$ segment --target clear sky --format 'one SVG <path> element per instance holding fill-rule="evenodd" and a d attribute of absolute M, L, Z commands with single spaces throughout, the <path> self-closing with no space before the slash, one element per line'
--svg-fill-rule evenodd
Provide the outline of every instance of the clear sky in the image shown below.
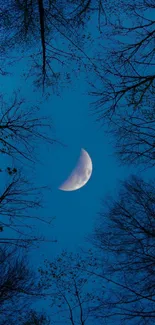
<path fill-rule="evenodd" d="M 74 80 L 74 84 L 62 90 L 62 94 L 58 96 L 52 93 L 47 100 L 43 97 L 40 90 L 34 92 L 30 80 L 25 81 L 21 78 L 22 62 L 12 69 L 14 76 L 4 78 L 2 84 L 2 89 L 7 95 L 15 89 L 21 88 L 21 94 L 23 94 L 30 105 L 38 102 L 38 99 L 42 101 L 40 114 L 50 116 L 52 118 L 56 135 L 66 146 L 62 146 L 58 144 L 51 146 L 39 146 L 38 156 L 41 161 L 40 165 L 36 163 L 33 170 L 33 177 L 37 186 L 48 185 L 52 191 L 47 193 L 45 197 L 46 205 L 42 212 L 43 216 L 55 216 L 52 227 L 43 224 L 37 225 L 38 231 L 50 240 L 57 239 L 58 243 L 41 245 L 39 254 L 35 254 L 34 258 L 40 263 L 39 255 L 44 254 L 48 257 L 59 252 L 63 249 L 67 248 L 71 250 L 76 249 L 80 246 L 86 246 L 85 238 L 91 231 L 94 224 L 96 215 L 99 211 L 101 206 L 101 199 L 108 195 L 115 195 L 119 189 L 119 181 L 124 179 L 129 176 L 131 172 L 135 172 L 135 168 L 125 166 L 121 167 L 119 162 L 114 154 L 114 141 L 111 137 L 106 135 L 103 128 L 95 121 L 95 116 L 91 114 L 90 108 L 90 104 L 92 100 L 87 94 L 87 85 L 83 74 L 80 79 Z M 89 154 L 92 160 L 93 166 L 92 176 L 86 185 L 77 191 L 69 192 L 60 191 L 58 187 L 62 182 L 69 175 L 76 164 L 79 157 L 81 148 L 84 148 Z M 151 176 L 151 170 L 144 174 Z"/>
<path fill-rule="evenodd" d="M 121 168 L 115 156 L 113 146 L 114 142 L 110 136 L 106 136 L 103 129 L 95 121 L 95 117 L 91 114 L 89 105 L 92 100 L 87 94 L 87 85 L 83 74 L 76 80 L 74 80 L 74 85 L 69 86 L 63 90 L 60 96 L 54 95 L 51 89 L 51 94 L 48 99 L 41 96 L 41 90 L 33 91 L 30 80 L 24 81 L 20 76 L 25 61 L 13 67 L 14 75 L 1 79 L 2 90 L 7 94 L 11 93 L 13 89 L 21 88 L 21 92 L 30 103 L 36 103 L 38 98 L 42 101 L 41 108 L 41 113 L 52 117 L 57 137 L 67 146 L 56 145 L 39 148 L 38 155 L 42 163 L 34 166 L 33 176 L 37 185 L 48 185 L 52 190 L 45 195 L 46 205 L 42 212 L 42 217 L 51 216 L 56 216 L 52 226 L 50 227 L 41 223 L 37 225 L 39 233 L 44 235 L 46 239 L 52 240 L 57 239 L 58 243 L 47 243 L 41 244 L 39 249 L 31 252 L 32 263 L 40 263 L 43 259 L 42 255 L 50 259 L 62 250 L 67 248 L 72 251 L 76 251 L 81 246 L 86 247 L 85 237 L 90 233 L 95 222 L 95 218 L 101 207 L 101 199 L 108 195 L 114 195 L 119 191 L 120 180 L 123 180 L 131 174 L 135 169 L 123 166 Z M 79 190 L 70 192 L 59 191 L 58 187 L 74 168 L 79 157 L 81 148 L 84 148 L 89 154 L 92 160 L 93 168 L 92 176 L 87 184 Z M 148 172 L 151 178 L 151 172 Z"/>
<path fill-rule="evenodd" d="M 54 95 L 51 90 L 51 96 L 47 99 L 43 98 L 40 92 L 33 92 L 30 81 L 25 82 L 20 76 L 21 65 L 19 64 L 15 70 L 15 75 L 10 78 L 5 79 L 2 86 L 5 92 L 11 93 L 13 84 L 15 89 L 21 87 L 21 92 L 30 103 L 36 103 L 38 99 L 42 100 L 41 109 L 41 114 L 52 117 L 56 135 L 66 146 L 62 146 L 58 144 L 51 146 L 39 147 L 38 155 L 42 164 L 35 164 L 35 181 L 38 186 L 43 185 L 47 185 L 52 189 L 45 198 L 46 202 L 46 207 L 43 211 L 44 215 L 56 216 L 52 229 L 45 225 L 40 224 L 39 230 L 49 239 L 58 239 L 58 244 L 43 244 L 41 251 L 46 247 L 45 252 L 50 256 L 52 248 L 55 254 L 62 249 L 67 248 L 72 249 L 80 246 L 84 244 L 85 236 L 90 233 L 95 220 L 95 217 L 100 208 L 100 200 L 107 194 L 114 194 L 118 187 L 120 179 L 124 179 L 129 173 L 129 168 L 120 166 L 113 153 L 112 139 L 105 134 L 99 124 L 95 122 L 95 116 L 92 115 L 90 109 L 90 99 L 86 92 L 87 86 L 83 76 L 74 82 L 74 85 L 64 89 L 61 96 Z M 89 154 L 92 160 L 93 166 L 92 176 L 86 185 L 77 191 L 69 192 L 60 191 L 58 187 L 62 182 L 71 172 L 75 166 L 79 157 L 81 148 L 84 148 Z M 22 87 L 20 86 L 22 81 Z"/>

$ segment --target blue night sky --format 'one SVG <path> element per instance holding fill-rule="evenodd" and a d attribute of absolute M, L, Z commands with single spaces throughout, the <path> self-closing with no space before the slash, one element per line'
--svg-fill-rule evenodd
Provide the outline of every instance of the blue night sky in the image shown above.
<path fill-rule="evenodd" d="M 48 185 L 51 190 L 44 195 L 45 206 L 41 213 L 41 217 L 56 217 L 51 226 L 37 223 L 36 228 L 38 233 L 44 235 L 47 240 L 57 240 L 57 243 L 42 243 L 37 253 L 32 254 L 32 260 L 40 264 L 43 255 L 49 259 L 59 253 L 63 249 L 76 250 L 80 247 L 87 247 L 88 243 L 86 243 L 85 238 L 90 233 L 94 225 L 96 216 L 100 209 L 101 205 L 101 199 L 108 195 L 114 195 L 118 193 L 120 184 L 120 180 L 125 180 L 132 172 L 136 172 L 134 167 L 121 166 L 115 155 L 113 146 L 114 142 L 112 137 L 104 133 L 104 128 L 99 125 L 95 120 L 95 116 L 90 109 L 92 98 L 87 95 L 87 84 L 83 74 L 69 86 L 64 89 L 60 96 L 53 94 L 51 89 L 51 94 L 47 99 L 42 95 L 41 90 L 34 92 L 30 79 L 26 81 L 20 75 L 22 68 L 26 61 L 17 64 L 12 70 L 13 74 L 11 78 L 6 77 L 1 85 L 3 91 L 9 95 L 15 89 L 20 89 L 23 96 L 27 99 L 29 103 L 35 104 L 36 100 L 41 102 L 40 107 L 40 114 L 50 116 L 53 122 L 54 130 L 56 137 L 65 145 L 56 144 L 52 146 L 48 145 L 38 147 L 37 154 L 41 164 L 36 163 L 32 168 L 27 170 L 28 176 L 33 175 L 33 180 L 37 186 Z M 59 185 L 67 178 L 75 166 L 80 154 L 81 148 L 84 148 L 89 154 L 92 160 L 93 168 L 92 176 L 86 185 L 80 189 L 75 191 L 69 192 L 62 191 L 58 189 Z M 148 170 L 143 176 L 151 178 L 152 172 Z M 52 130 L 49 136 L 53 136 Z M 24 166 L 25 170 L 28 167 Z"/>
<path fill-rule="evenodd" d="M 40 114 L 44 115 L 51 116 L 53 123 L 56 136 L 64 145 L 56 144 L 52 146 L 47 145 L 38 148 L 38 157 L 42 164 L 35 164 L 33 171 L 33 175 L 36 185 L 48 185 L 52 190 L 45 195 L 46 206 L 42 212 L 42 216 L 46 215 L 56 217 L 51 227 L 41 223 L 37 225 L 38 231 L 50 240 L 54 239 L 58 240 L 58 243 L 50 244 L 45 243 L 40 246 L 40 253 L 32 257 L 38 260 L 41 253 L 50 258 L 51 255 L 59 253 L 63 249 L 67 248 L 70 250 L 77 249 L 81 246 L 86 246 L 85 238 L 91 231 L 95 221 L 95 217 L 100 208 L 101 199 L 106 195 L 111 195 L 115 194 L 119 186 L 119 180 L 124 178 L 130 174 L 130 169 L 124 166 L 120 168 L 119 163 L 114 155 L 112 143 L 112 138 L 106 135 L 98 123 L 95 122 L 95 116 L 91 114 L 90 107 L 91 98 L 86 94 L 87 86 L 83 76 L 78 80 L 74 81 L 74 85 L 64 89 L 63 94 L 59 96 L 52 94 L 47 100 L 42 96 L 40 92 L 33 92 L 30 81 L 25 82 L 20 76 L 21 65 L 18 65 L 14 75 L 11 79 L 6 78 L 5 83 L 3 81 L 4 92 L 7 87 L 7 93 L 11 93 L 13 83 L 16 89 L 21 88 L 21 94 L 31 103 L 35 103 L 37 98 L 42 102 L 40 106 L 41 110 Z M 77 191 L 70 192 L 60 191 L 58 187 L 72 171 L 76 164 L 82 147 L 89 153 L 92 160 L 93 166 L 92 176 L 86 185 Z M 20 86 L 22 81 L 22 89 Z"/>
<path fill-rule="evenodd" d="M 49 216 L 55 218 L 51 226 L 44 224 L 41 222 L 36 224 L 36 232 L 44 236 L 48 241 L 57 240 L 57 243 L 46 242 L 40 244 L 38 249 L 32 249 L 31 256 L 32 265 L 39 266 L 45 257 L 50 260 L 64 249 L 75 252 L 81 247 L 87 248 L 90 245 L 86 241 L 86 236 L 90 234 L 93 228 L 97 214 L 100 210 L 101 206 L 101 200 L 108 195 L 114 196 L 118 193 L 120 185 L 120 180 L 124 180 L 132 173 L 139 173 L 135 168 L 126 166 L 121 166 L 114 153 L 114 141 L 111 136 L 106 134 L 100 124 L 95 121 L 96 117 L 92 113 L 90 106 L 93 100 L 88 94 L 88 86 L 83 73 L 73 80 L 73 83 L 63 88 L 59 96 L 55 94 L 49 89 L 51 95 L 47 98 L 41 94 L 41 90 L 34 91 L 31 79 L 26 80 L 20 75 L 24 70 L 27 63 L 26 58 L 12 67 L 13 76 L 9 77 L 1 78 L 0 83 L 3 92 L 8 95 L 12 93 L 14 89 L 21 89 L 21 94 L 29 101 L 30 105 L 40 101 L 40 115 L 50 116 L 52 118 L 55 135 L 64 145 L 57 144 L 51 145 L 43 145 L 37 148 L 37 154 L 41 163 L 36 163 L 33 167 L 24 166 L 28 176 L 33 175 L 33 180 L 36 186 L 46 185 L 50 187 L 50 191 L 44 193 L 45 206 L 42 210 L 41 215 L 42 218 Z M 91 178 L 85 186 L 78 190 L 70 192 L 62 191 L 58 189 L 59 185 L 67 178 L 74 168 L 78 160 L 80 154 L 81 148 L 85 149 L 91 157 L 93 166 L 93 170 Z M 143 176 L 147 177 L 151 177 L 153 172 L 148 170 Z M 49 136 L 53 136 L 52 130 Z M 1 164 L 5 163 L 2 159 Z"/>

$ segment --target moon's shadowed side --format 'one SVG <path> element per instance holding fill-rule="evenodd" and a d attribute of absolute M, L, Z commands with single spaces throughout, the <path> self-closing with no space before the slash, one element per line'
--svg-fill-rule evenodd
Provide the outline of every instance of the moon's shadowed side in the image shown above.
<path fill-rule="evenodd" d="M 81 154 L 76 166 L 69 177 L 67 179 L 59 188 L 60 190 L 67 191 L 73 191 L 78 189 L 82 187 L 87 183 L 91 176 L 92 172 L 92 162 L 90 157 L 87 152 L 83 149 L 81 149 Z"/>

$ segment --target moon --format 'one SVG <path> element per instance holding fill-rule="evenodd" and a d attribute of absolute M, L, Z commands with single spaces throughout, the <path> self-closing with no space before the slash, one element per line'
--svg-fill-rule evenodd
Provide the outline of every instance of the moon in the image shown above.
<path fill-rule="evenodd" d="M 81 154 L 75 167 L 70 175 L 65 182 L 63 182 L 59 188 L 60 190 L 67 191 L 72 191 L 77 190 L 84 186 L 87 183 L 91 176 L 92 172 L 92 161 L 88 153 L 83 149 L 81 149 Z"/>

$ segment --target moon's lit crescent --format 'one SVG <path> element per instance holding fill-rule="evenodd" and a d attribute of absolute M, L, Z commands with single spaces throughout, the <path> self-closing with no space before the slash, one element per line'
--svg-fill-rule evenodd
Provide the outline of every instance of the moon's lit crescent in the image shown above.
<path fill-rule="evenodd" d="M 78 189 L 82 187 L 87 183 L 91 176 L 92 172 L 92 162 L 90 157 L 87 152 L 83 149 L 81 149 L 81 154 L 76 166 L 73 170 L 69 177 L 67 179 L 59 188 L 60 190 L 67 191 L 73 191 Z"/>

